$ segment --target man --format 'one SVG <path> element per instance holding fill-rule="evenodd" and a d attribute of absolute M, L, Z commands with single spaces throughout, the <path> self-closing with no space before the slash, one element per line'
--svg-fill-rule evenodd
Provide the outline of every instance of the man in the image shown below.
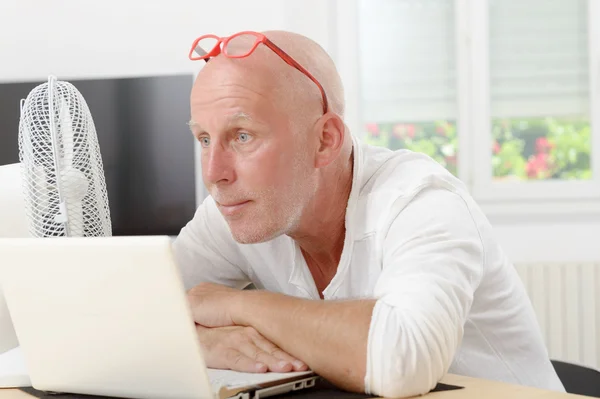
<path fill-rule="evenodd" d="M 493 236 L 490 225 L 461 182 L 428 157 L 407 151 L 392 151 L 362 144 L 352 137 L 344 123 L 343 87 L 332 60 L 316 43 L 299 35 L 280 31 L 261 34 L 245 33 L 206 47 L 206 37 L 193 44 L 191 58 L 207 60 L 191 92 L 191 130 L 200 143 L 203 179 L 210 194 L 173 245 L 180 266 L 209 367 L 256 372 L 304 370 L 308 367 L 344 389 L 388 396 L 410 396 L 428 392 L 447 371 L 563 391 L 550 362 L 530 303 L 516 273 Z M 252 282 L 258 290 L 240 290 Z"/>

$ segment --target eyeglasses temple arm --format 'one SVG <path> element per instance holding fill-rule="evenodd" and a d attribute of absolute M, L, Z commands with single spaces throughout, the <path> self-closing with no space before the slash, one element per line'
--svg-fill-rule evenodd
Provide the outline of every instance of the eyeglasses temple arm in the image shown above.
<path fill-rule="evenodd" d="M 266 44 L 275 52 L 287 63 L 301 72 L 311 79 L 318 87 L 322 95 L 323 101 L 323 105 L 324 113 L 326 113 L 328 109 L 328 100 L 325 92 L 322 86 L 314 76 L 303 67 L 284 51 L 276 45 L 271 41 L 267 39 Z"/>

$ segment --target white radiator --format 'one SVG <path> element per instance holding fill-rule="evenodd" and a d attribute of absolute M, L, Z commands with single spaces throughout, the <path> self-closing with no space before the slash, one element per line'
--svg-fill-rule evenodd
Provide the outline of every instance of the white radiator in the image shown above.
<path fill-rule="evenodd" d="M 585 365 L 600 369 L 600 263 L 532 263 L 515 265 L 517 270 L 523 281 L 533 305 L 551 358 Z"/>

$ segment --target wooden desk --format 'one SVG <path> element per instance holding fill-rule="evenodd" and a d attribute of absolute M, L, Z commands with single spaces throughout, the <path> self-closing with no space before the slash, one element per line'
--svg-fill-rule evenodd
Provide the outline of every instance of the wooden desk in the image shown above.
<path fill-rule="evenodd" d="M 452 385 L 456 385 L 464 387 L 463 389 L 435 392 L 422 397 L 426 399 L 535 399 L 556 399 L 585 398 L 589 399 L 589 397 L 544 390 L 480 379 L 448 374 L 440 382 Z M 32 399 L 34 397 L 17 389 L 0 389 L 0 399 Z"/>
<path fill-rule="evenodd" d="M 585 398 L 590 399 L 590 397 L 545 390 L 517 385 L 508 384 L 499 382 L 449 374 L 442 379 L 441 382 L 452 385 L 456 385 L 464 387 L 464 389 L 454 390 L 439 392 L 434 392 L 424 396 L 424 398 L 431 399 L 525 399 L 556 399 Z"/>

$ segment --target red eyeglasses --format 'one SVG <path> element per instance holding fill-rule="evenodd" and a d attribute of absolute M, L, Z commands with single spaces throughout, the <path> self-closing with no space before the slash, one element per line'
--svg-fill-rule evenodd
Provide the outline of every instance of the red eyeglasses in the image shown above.
<path fill-rule="evenodd" d="M 322 95 L 323 103 L 323 113 L 325 114 L 328 110 L 328 102 L 326 94 L 322 86 L 316 78 L 290 56 L 261 33 L 250 31 L 240 32 L 228 37 L 220 37 L 210 34 L 201 36 L 193 42 L 189 55 L 190 60 L 204 60 L 208 62 L 210 58 L 214 57 L 222 53 L 229 58 L 244 58 L 252 54 L 260 43 L 264 44 L 274 52 L 284 61 L 304 74 L 317 85 Z M 204 49 L 210 49 L 208 52 Z"/>

